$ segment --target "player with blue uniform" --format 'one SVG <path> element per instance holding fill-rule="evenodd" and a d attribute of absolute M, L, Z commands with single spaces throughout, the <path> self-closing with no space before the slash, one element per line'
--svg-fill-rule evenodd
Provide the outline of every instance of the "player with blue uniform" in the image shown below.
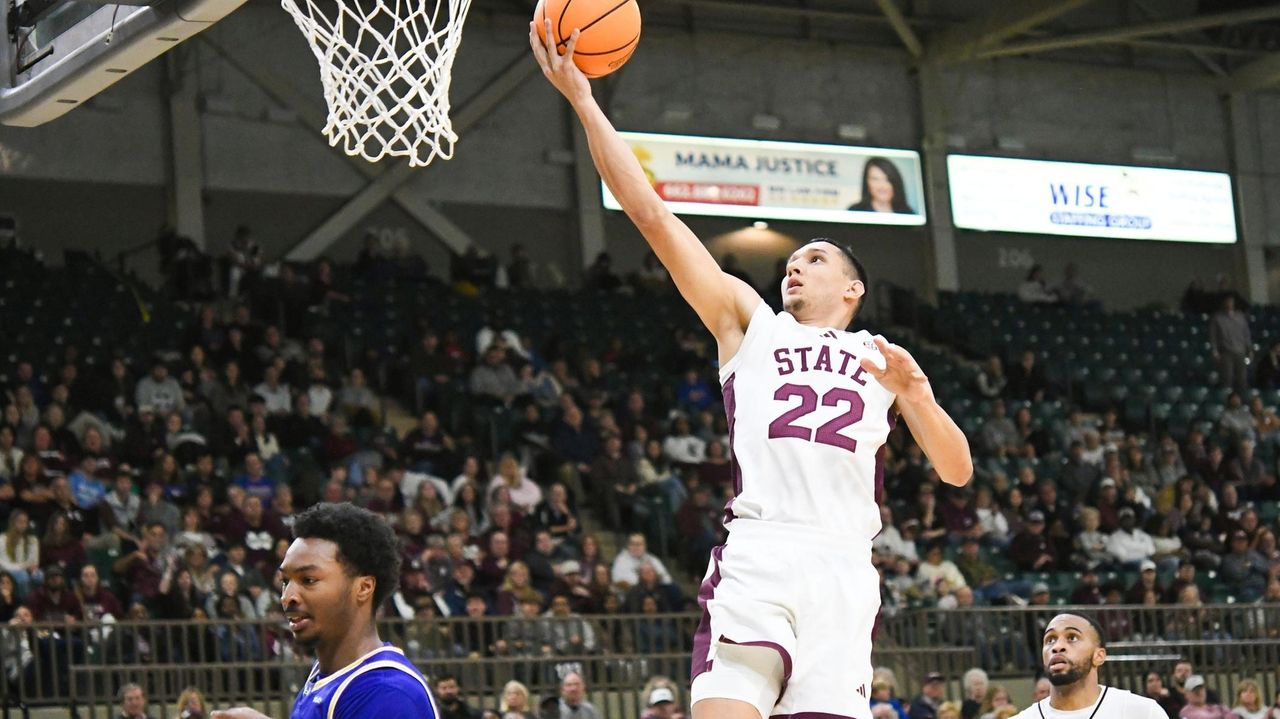
<path fill-rule="evenodd" d="M 297 644 L 314 650 L 318 658 L 296 699 L 291 719 L 436 719 L 438 710 L 424 677 L 399 649 L 380 639 L 375 622 L 377 608 L 395 591 L 400 571 L 400 556 L 394 531 L 377 515 L 349 504 L 319 504 L 299 514 L 293 527 L 294 540 L 280 568 L 283 576 L 282 605 Z M 213 719 L 266 719 L 262 713 L 242 707 L 213 713 Z"/>

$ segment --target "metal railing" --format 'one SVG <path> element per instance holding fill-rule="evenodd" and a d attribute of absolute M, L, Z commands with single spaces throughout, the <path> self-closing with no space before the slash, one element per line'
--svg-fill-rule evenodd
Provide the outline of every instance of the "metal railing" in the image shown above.
<path fill-rule="evenodd" d="M 93 715 L 112 706 L 120 685 L 132 681 L 141 684 L 166 717 L 174 699 L 187 685 L 201 688 L 216 707 L 245 703 L 269 709 L 268 715 L 285 716 L 313 658 L 293 647 L 288 630 L 278 621 L 227 622 L 199 620 L 184 622 L 12 625 L 0 628 L 0 672 L 4 707 L 65 706 Z M 507 679 L 522 680 L 537 697 L 554 696 L 563 673 L 572 668 L 584 674 L 593 701 L 610 708 L 605 715 L 631 719 L 643 711 L 639 690 L 654 674 L 668 677 L 686 687 L 693 639 L 701 617 L 696 613 L 567 617 L 493 617 L 381 622 L 381 636 L 399 647 L 430 676 L 454 674 L 473 703 L 491 707 Z M 1096 617 L 1108 633 L 1110 659 L 1103 670 L 1104 681 L 1139 692 L 1149 669 L 1166 675 L 1176 661 L 1187 659 L 1225 696 L 1240 677 L 1257 677 L 1266 696 L 1276 695 L 1280 653 L 1280 604 L 1188 607 L 1081 607 Z M 941 672 L 951 685 L 949 695 L 961 696 L 959 680 L 966 669 L 980 665 L 996 677 L 1031 676 L 1039 661 L 1039 637 L 1048 621 L 1066 606 L 950 610 L 920 609 L 882 618 L 872 662 L 895 669 L 899 696 L 913 696 L 927 672 Z"/>

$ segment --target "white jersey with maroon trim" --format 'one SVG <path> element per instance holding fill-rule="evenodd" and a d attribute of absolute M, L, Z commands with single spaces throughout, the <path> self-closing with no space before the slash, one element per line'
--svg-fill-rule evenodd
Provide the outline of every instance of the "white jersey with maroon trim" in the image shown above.
<path fill-rule="evenodd" d="M 896 397 L 859 366 L 864 356 L 883 368 L 884 359 L 867 331 L 852 332 L 801 325 L 788 313 L 774 314 L 764 301 L 753 314 L 738 352 L 720 370 L 734 460 L 735 497 L 726 508 L 726 521 L 740 517 L 808 527 L 870 540 L 882 529 L 878 506 L 883 484 L 883 446 L 894 423 L 892 405 Z"/>

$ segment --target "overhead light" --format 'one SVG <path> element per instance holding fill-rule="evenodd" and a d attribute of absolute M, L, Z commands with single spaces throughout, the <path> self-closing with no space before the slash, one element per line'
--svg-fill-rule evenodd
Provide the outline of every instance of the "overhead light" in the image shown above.
<path fill-rule="evenodd" d="M 680 104 L 673 104 L 665 107 L 661 118 L 664 123 L 672 124 L 686 122 L 692 117 L 692 109 L 686 105 Z"/>
<path fill-rule="evenodd" d="M 868 135 L 866 127 L 860 124 L 850 123 L 841 123 L 837 129 L 837 134 L 841 139 L 851 141 L 865 141 Z"/>
<path fill-rule="evenodd" d="M 996 142 L 999 149 L 1006 151 L 1022 151 L 1026 150 L 1026 143 L 1020 138 L 1012 136 L 998 136 Z"/>
<path fill-rule="evenodd" d="M 781 129 L 782 122 L 780 118 L 774 115 L 765 113 L 758 113 L 752 119 L 752 125 L 755 130 L 774 131 Z"/>
<path fill-rule="evenodd" d="M 1177 156 L 1172 149 L 1163 147 L 1139 146 L 1133 148 L 1131 152 L 1132 158 L 1137 161 L 1145 162 L 1166 163 L 1172 163 L 1177 160 Z"/>
<path fill-rule="evenodd" d="M 759 220 L 752 222 L 752 226 L 756 229 L 763 230 L 768 229 L 769 225 L 767 222 Z"/>

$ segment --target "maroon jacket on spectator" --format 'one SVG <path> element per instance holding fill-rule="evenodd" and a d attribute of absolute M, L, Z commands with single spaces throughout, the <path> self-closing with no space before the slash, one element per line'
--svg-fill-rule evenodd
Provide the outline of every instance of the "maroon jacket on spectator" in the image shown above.
<path fill-rule="evenodd" d="M 53 566 L 46 570 L 45 584 L 34 591 L 28 599 L 28 603 L 36 622 L 59 622 L 73 616 L 77 620 L 82 618 L 82 608 L 75 594 L 67 587 L 64 573 L 60 567 Z"/>

